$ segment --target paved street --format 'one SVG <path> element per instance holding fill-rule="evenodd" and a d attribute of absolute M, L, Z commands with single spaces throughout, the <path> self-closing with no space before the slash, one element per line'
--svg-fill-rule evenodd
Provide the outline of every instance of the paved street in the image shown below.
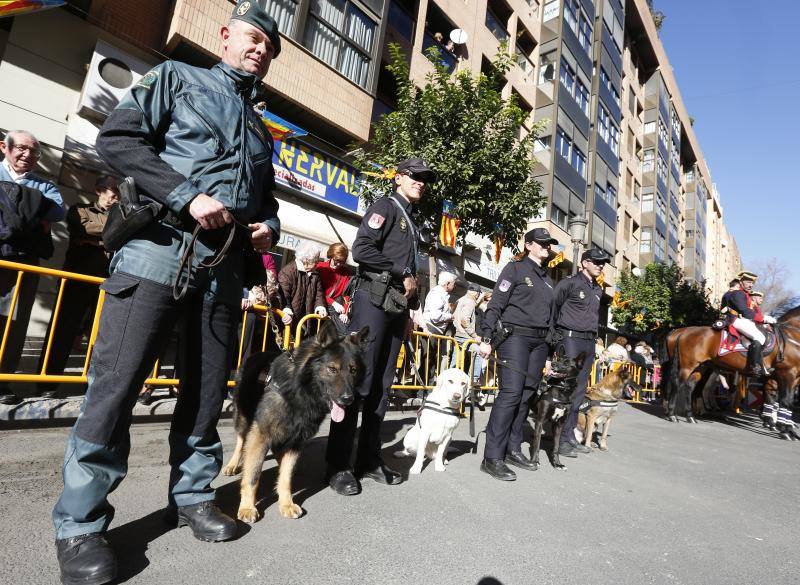
<path fill-rule="evenodd" d="M 320 484 L 327 423 L 301 459 L 296 478 L 297 499 L 307 514 L 296 521 L 279 518 L 272 489 L 262 489 L 265 518 L 250 528 L 243 525 L 240 539 L 229 543 L 209 544 L 194 540 L 187 528 L 169 531 L 160 521 L 167 478 L 166 423 L 136 424 L 128 478 L 111 498 L 118 511 L 109 536 L 121 555 L 121 581 L 134 584 L 347 583 L 493 584 L 566 583 L 584 584 L 793 583 L 797 580 L 798 504 L 797 486 L 800 444 L 781 441 L 764 433 L 745 416 L 732 425 L 721 422 L 671 425 L 648 410 L 623 405 L 613 426 L 609 453 L 596 452 L 569 462 L 565 473 L 546 466 L 534 473 L 520 471 L 519 481 L 505 485 L 478 472 L 479 457 L 468 453 L 452 459 L 447 473 L 435 473 L 430 467 L 396 488 L 366 482 L 361 496 L 342 498 Z M 61 484 L 60 467 L 67 428 L 0 432 L 0 539 L 4 583 L 58 584 L 49 514 Z M 387 423 L 387 460 L 406 470 L 411 464 L 389 457 L 413 415 L 395 412 Z M 232 514 L 238 502 L 236 480 L 220 479 L 219 501 Z M 458 428 L 456 446 L 465 450 L 470 444 L 466 421 Z M 232 422 L 220 423 L 227 454 L 233 445 Z M 272 485 L 276 476 L 274 459 L 264 463 L 263 483 Z M 489 411 L 480 415 L 479 428 L 485 424 Z"/>

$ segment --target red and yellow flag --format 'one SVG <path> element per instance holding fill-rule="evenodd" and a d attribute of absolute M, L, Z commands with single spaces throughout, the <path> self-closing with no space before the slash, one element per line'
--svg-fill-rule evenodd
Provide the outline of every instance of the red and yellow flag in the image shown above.
<path fill-rule="evenodd" d="M 596 278 L 595 280 L 598 285 L 602 287 L 605 286 L 605 277 L 603 273 L 600 273 Z"/>
<path fill-rule="evenodd" d="M 19 15 L 39 10 L 58 7 L 63 5 L 67 2 L 64 0 L 0 0 L 0 18 Z"/>
<path fill-rule="evenodd" d="M 460 221 L 454 212 L 452 201 L 444 200 L 443 204 L 442 219 L 440 230 L 439 239 L 442 245 L 451 248 L 455 248 L 456 244 L 457 234 L 460 223 Z"/>

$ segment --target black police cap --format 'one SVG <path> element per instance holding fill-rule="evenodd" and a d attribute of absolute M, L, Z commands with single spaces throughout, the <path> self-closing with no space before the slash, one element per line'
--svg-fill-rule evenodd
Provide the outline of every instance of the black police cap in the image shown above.
<path fill-rule="evenodd" d="M 541 245 L 551 244 L 552 245 L 558 244 L 558 240 L 552 237 L 546 228 L 535 228 L 525 233 L 525 243 L 535 242 Z"/>
<path fill-rule="evenodd" d="M 610 262 L 610 258 L 608 254 L 604 251 L 597 248 L 591 248 L 591 249 L 584 251 L 581 256 L 581 261 L 588 260 L 596 264 L 602 264 Z"/>
<path fill-rule="evenodd" d="M 430 183 L 436 182 L 438 178 L 436 174 L 422 158 L 413 157 L 398 163 L 396 170 L 398 173 L 419 175 L 425 182 Z"/>
<path fill-rule="evenodd" d="M 240 0 L 235 7 L 231 16 L 231 20 L 238 20 L 249 23 L 264 32 L 270 40 L 274 48 L 273 58 L 277 57 L 281 49 L 281 42 L 276 21 L 263 10 L 255 0 Z"/>

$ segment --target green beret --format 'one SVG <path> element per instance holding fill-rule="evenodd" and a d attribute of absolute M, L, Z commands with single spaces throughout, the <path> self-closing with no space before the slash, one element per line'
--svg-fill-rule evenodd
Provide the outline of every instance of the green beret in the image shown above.
<path fill-rule="evenodd" d="M 274 48 L 274 53 L 273 58 L 277 57 L 281 49 L 281 42 L 276 21 L 264 11 L 255 0 L 240 0 L 237 4 L 232 13 L 231 20 L 240 20 L 249 23 L 264 32 L 270 40 Z"/>

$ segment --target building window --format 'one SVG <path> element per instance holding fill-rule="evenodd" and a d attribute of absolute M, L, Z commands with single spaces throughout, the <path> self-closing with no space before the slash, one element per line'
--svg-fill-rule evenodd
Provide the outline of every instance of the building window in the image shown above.
<path fill-rule="evenodd" d="M 616 189 L 609 183 L 606 190 L 606 201 L 612 209 L 616 210 L 616 204 L 617 196 Z"/>
<path fill-rule="evenodd" d="M 643 228 L 642 230 L 640 244 L 640 253 L 651 253 L 651 248 L 652 232 L 650 228 Z"/>
<path fill-rule="evenodd" d="M 374 38 L 377 26 L 365 13 L 348 0 L 312 0 L 305 32 L 304 44 L 319 58 L 342 73 L 348 78 L 364 88 L 368 81 Z"/>
<path fill-rule="evenodd" d="M 642 163 L 642 172 L 651 172 L 654 168 L 654 161 L 655 153 L 654 149 L 648 149 L 644 151 Z"/>
<path fill-rule="evenodd" d="M 620 98 L 619 93 L 613 84 L 610 78 L 602 66 L 600 69 L 600 81 L 601 85 L 605 87 L 609 91 L 613 98 L 617 106 L 620 107 Z"/>
<path fill-rule="evenodd" d="M 561 83 L 570 94 L 570 95 L 574 95 L 575 79 L 575 72 L 571 66 L 562 58 L 561 64 L 560 79 Z"/>
<path fill-rule="evenodd" d="M 572 156 L 570 162 L 574 169 L 579 173 L 581 177 L 586 178 L 586 156 L 578 147 L 573 144 L 572 147 Z"/>
<path fill-rule="evenodd" d="M 579 19 L 577 36 L 580 44 L 588 54 L 591 54 L 592 27 L 588 19 L 582 11 L 579 18 Z"/>
<path fill-rule="evenodd" d="M 641 197 L 641 213 L 648 213 L 653 211 L 653 193 L 644 193 Z"/>
<path fill-rule="evenodd" d="M 656 130 L 656 124 L 655 120 L 650 122 L 646 122 L 644 125 L 644 134 L 650 134 L 655 132 Z"/>
<path fill-rule="evenodd" d="M 694 170 L 690 170 L 685 173 L 684 178 L 684 182 L 689 183 L 689 182 L 693 182 L 695 179 L 695 175 Z"/>
<path fill-rule="evenodd" d="M 279 31 L 285 35 L 291 36 L 294 28 L 295 21 L 295 17 L 297 10 L 297 2 L 294 0 L 260 0 L 258 3 L 277 23 Z"/>
<path fill-rule="evenodd" d="M 659 196 L 655 197 L 656 205 L 656 217 L 662 220 L 666 225 L 666 202 Z"/>
<path fill-rule="evenodd" d="M 564 18 L 571 29 L 577 34 L 577 23 L 579 8 L 578 0 L 565 0 L 564 5 Z"/>
<path fill-rule="evenodd" d="M 599 136 L 603 138 L 604 141 L 608 143 L 609 139 L 609 120 L 610 116 L 606 110 L 603 106 L 598 104 L 598 121 L 597 132 Z"/>
<path fill-rule="evenodd" d="M 558 154 L 564 158 L 565 160 L 569 161 L 570 153 L 571 139 L 567 137 L 563 130 L 559 127 L 557 130 L 556 141 L 556 147 Z"/>
<path fill-rule="evenodd" d="M 582 111 L 588 116 L 589 114 L 589 91 L 579 77 L 576 83 L 575 95 L 575 99 Z"/>
<path fill-rule="evenodd" d="M 615 155 L 619 156 L 619 131 L 613 123 L 609 123 L 609 136 L 608 143 L 611 149 Z"/>
<path fill-rule="evenodd" d="M 539 84 L 550 82 L 554 81 L 555 68 L 556 51 L 550 51 L 540 57 L 540 67 Z"/>
<path fill-rule="evenodd" d="M 666 184 L 667 178 L 667 166 L 666 162 L 660 152 L 657 158 L 657 176 L 662 179 Z"/>
<path fill-rule="evenodd" d="M 658 121 L 658 127 L 659 137 L 665 145 L 669 145 L 669 139 L 666 126 L 659 116 Z"/>
<path fill-rule="evenodd" d="M 554 204 L 551 208 L 551 221 L 566 231 L 568 224 L 568 214 L 556 206 Z"/>
<path fill-rule="evenodd" d="M 599 184 L 595 183 L 594 190 L 595 198 L 596 202 L 598 200 L 606 201 L 606 194 L 602 188 Z"/>
<path fill-rule="evenodd" d="M 552 137 L 549 135 L 545 136 L 541 136 L 536 139 L 534 143 L 534 152 L 536 153 L 550 150 L 551 147 Z"/>

